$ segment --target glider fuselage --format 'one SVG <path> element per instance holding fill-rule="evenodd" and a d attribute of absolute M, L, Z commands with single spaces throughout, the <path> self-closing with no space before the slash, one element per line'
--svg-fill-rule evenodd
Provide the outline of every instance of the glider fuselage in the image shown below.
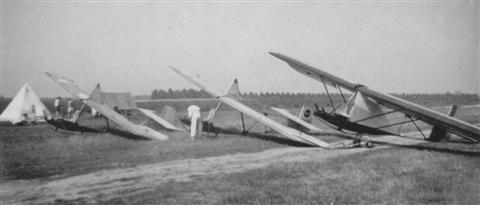
<path fill-rule="evenodd" d="M 314 116 L 315 116 L 328 123 L 334 126 L 339 130 L 346 130 L 354 132 L 361 134 L 385 135 L 393 135 L 395 134 L 378 129 L 377 129 L 357 123 L 351 121 L 346 117 L 342 115 L 338 114 L 334 112 L 330 113 L 325 111 L 319 110 L 318 110 L 314 112 Z"/>

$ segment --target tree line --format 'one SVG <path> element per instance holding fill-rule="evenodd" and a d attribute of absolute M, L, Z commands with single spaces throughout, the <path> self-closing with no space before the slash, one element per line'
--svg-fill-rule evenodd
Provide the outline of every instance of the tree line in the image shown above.
<path fill-rule="evenodd" d="M 188 98 L 211 98 L 212 96 L 206 92 L 202 90 L 188 89 L 174 90 L 170 88 L 168 90 L 158 89 L 153 90 L 150 96 L 150 99 L 167 99 Z M 278 96 L 279 97 L 288 97 L 292 96 L 297 97 L 319 97 L 326 96 L 326 94 L 320 93 L 301 93 L 279 92 L 261 92 L 257 93 L 253 92 L 248 92 L 246 93 L 242 93 L 242 96 L 247 98 L 266 97 Z M 332 96 L 341 95 L 333 93 Z"/>
<path fill-rule="evenodd" d="M 330 100 L 326 93 L 300 93 L 278 92 L 248 92 L 246 93 L 242 93 L 242 97 L 244 102 L 251 105 L 256 105 L 260 107 L 264 104 L 267 104 L 271 106 L 300 106 L 303 104 L 318 104 L 324 106 L 330 106 Z M 446 93 L 437 93 L 433 94 L 427 93 L 418 93 L 410 94 L 412 93 L 391 94 L 395 96 L 412 102 L 427 106 L 445 105 L 454 104 L 475 104 L 480 103 L 479 95 L 474 94 L 458 93 L 460 92 L 452 93 L 448 92 Z M 171 89 L 166 90 L 158 89 L 152 91 L 150 98 L 155 99 L 189 98 L 212 98 L 212 96 L 203 90 L 187 89 L 175 90 Z M 348 93 L 343 93 L 343 97 L 340 93 L 331 93 L 330 96 L 334 104 L 341 103 L 348 99 L 351 95 Z"/>

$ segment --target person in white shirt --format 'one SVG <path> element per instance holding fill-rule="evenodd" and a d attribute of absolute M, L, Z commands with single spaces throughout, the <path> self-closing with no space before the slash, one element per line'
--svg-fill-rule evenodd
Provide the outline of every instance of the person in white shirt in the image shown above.
<path fill-rule="evenodd" d="M 54 106 L 55 112 L 56 117 L 59 117 L 61 112 L 61 107 L 60 103 L 61 99 L 60 97 L 57 97 L 54 102 Z"/>
<path fill-rule="evenodd" d="M 190 137 L 191 137 L 194 142 L 197 130 L 200 137 L 201 136 L 202 130 L 202 125 L 200 108 L 198 106 L 194 105 L 190 105 L 187 110 L 188 112 L 188 117 L 189 117 L 191 121 L 190 131 Z"/>

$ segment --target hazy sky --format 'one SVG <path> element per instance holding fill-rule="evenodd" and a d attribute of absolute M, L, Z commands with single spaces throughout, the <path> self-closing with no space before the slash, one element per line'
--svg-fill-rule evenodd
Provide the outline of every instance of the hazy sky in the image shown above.
<path fill-rule="evenodd" d="M 154 88 L 195 88 L 167 68 L 168 64 L 198 75 L 217 90 L 225 90 L 235 77 L 239 78 L 240 88 L 243 92 L 323 92 L 323 85 L 296 72 L 283 62 L 269 55 L 268 51 L 280 52 L 339 76 L 361 83 L 383 92 L 460 92 L 479 93 L 479 2 L 419 3 L 412 2 L 402 3 L 340 3 L 318 2 L 314 3 L 256 2 L 217 3 L 131 2 L 30 2 L 2 1 L 1 6 L 1 52 L 2 86 L 0 95 L 13 96 L 25 82 L 29 82 L 38 95 L 46 97 L 68 94 L 42 73 L 48 70 L 69 77 L 87 91 L 91 91 L 99 81 L 105 91 L 129 91 L 135 94 L 150 94 Z"/>

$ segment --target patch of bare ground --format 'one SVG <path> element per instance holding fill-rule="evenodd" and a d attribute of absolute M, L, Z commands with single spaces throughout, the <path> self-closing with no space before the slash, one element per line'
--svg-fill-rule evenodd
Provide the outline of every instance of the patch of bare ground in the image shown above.
<path fill-rule="evenodd" d="M 25 181 L 21 180 L 13 181 L 8 181 L 2 184 L 1 197 L 4 204 L 33 202 L 38 203 L 49 203 L 61 200 L 80 200 L 84 202 L 92 202 L 103 201 L 120 197 L 125 197 L 153 190 L 161 184 L 171 182 L 188 182 L 194 179 L 203 177 L 224 175 L 258 169 L 262 169 L 274 165 L 289 163 L 323 162 L 327 159 L 364 152 L 370 150 L 365 148 L 328 150 L 317 148 L 278 148 L 255 153 L 243 153 L 195 159 L 187 159 L 168 161 L 154 164 L 142 165 L 134 167 L 112 169 L 61 179 L 56 179 L 44 181 L 40 180 Z M 411 140 L 407 138 L 402 141 L 406 144 L 418 143 L 418 140 Z M 377 149 L 386 147 L 381 145 Z"/>
<path fill-rule="evenodd" d="M 480 154 L 468 156 L 457 154 L 391 147 L 386 149 L 377 149 L 367 152 L 360 151 L 334 157 L 322 157 L 323 153 L 308 152 L 314 157 L 310 160 L 302 160 L 271 164 L 261 169 L 248 170 L 244 172 L 201 177 L 185 182 L 172 182 L 162 183 L 153 190 L 124 197 L 117 197 L 103 202 L 99 197 L 97 202 L 109 204 L 156 204 L 160 203 L 165 204 L 478 204 L 480 197 L 478 190 L 480 186 Z M 480 150 L 478 145 L 462 145 L 470 150 L 475 149 Z"/>
<path fill-rule="evenodd" d="M 255 153 L 246 153 L 213 157 L 198 159 L 176 160 L 154 164 L 144 165 L 135 167 L 106 170 L 93 173 L 49 181 L 34 180 L 30 181 L 21 180 L 15 181 L 9 181 L 2 184 L 1 197 L 4 204 L 32 202 L 39 203 L 50 203 L 56 200 L 74 200 L 81 199 L 87 202 L 94 202 L 90 200 L 106 200 L 117 197 L 137 194 L 145 191 L 152 190 L 160 184 L 168 182 L 186 182 L 198 177 L 235 173 L 250 170 L 264 168 L 270 165 L 278 163 L 316 161 L 341 155 L 361 152 L 367 149 L 347 149 L 332 151 L 316 148 L 285 148 L 283 149 L 273 149 Z"/>

